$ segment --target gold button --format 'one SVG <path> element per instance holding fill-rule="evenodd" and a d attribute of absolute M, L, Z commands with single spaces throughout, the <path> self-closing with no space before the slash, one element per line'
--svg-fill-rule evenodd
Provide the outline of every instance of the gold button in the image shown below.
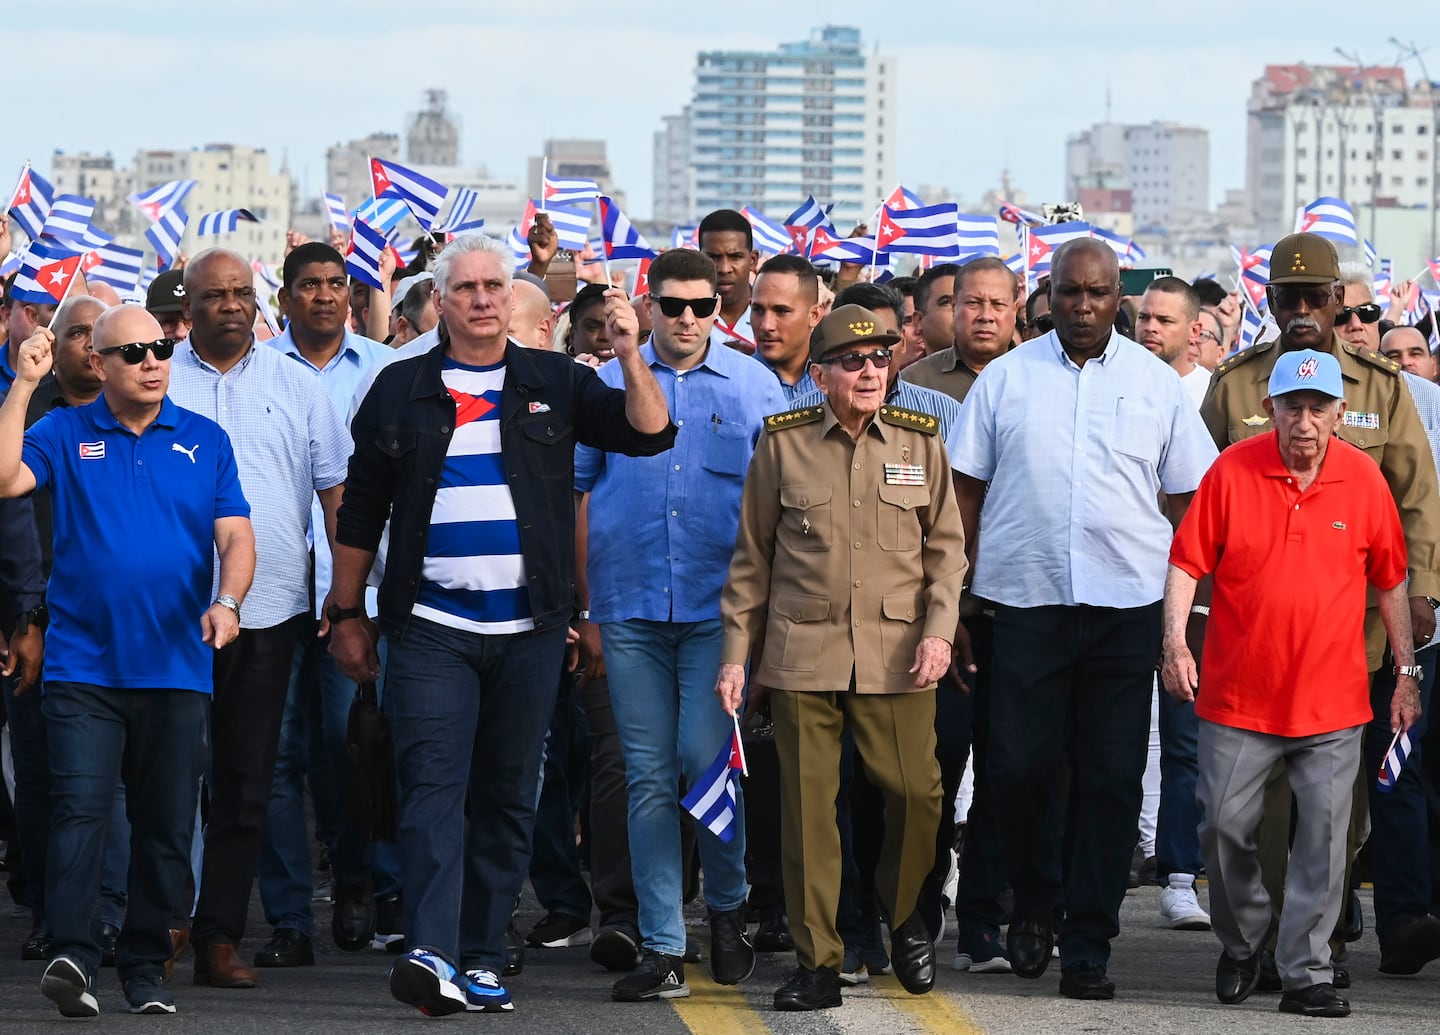
<path fill-rule="evenodd" d="M 909 504 L 910 502 L 910 498 L 908 497 L 904 497 L 902 502 L 905 504 Z"/>
<path fill-rule="evenodd" d="M 861 468 L 861 465 L 857 462 L 853 464 L 853 469 L 858 470 Z"/>
<path fill-rule="evenodd" d="M 854 580 L 854 587 L 859 588 L 863 586 L 863 580 Z"/>
<path fill-rule="evenodd" d="M 857 541 L 854 544 L 854 548 L 858 550 L 862 548 L 861 542 Z"/>
<path fill-rule="evenodd" d="M 908 610 L 907 613 L 907 617 L 912 618 L 914 617 L 914 611 L 912 610 Z"/>
<path fill-rule="evenodd" d="M 852 505 L 856 508 L 861 506 L 861 500 L 855 500 Z"/>
<path fill-rule="evenodd" d="M 799 501 L 799 505 L 803 507 L 808 505 L 808 499 L 802 497 Z"/>
<path fill-rule="evenodd" d="M 863 619 L 856 619 L 854 623 L 855 627 L 860 628 L 863 624 Z"/>

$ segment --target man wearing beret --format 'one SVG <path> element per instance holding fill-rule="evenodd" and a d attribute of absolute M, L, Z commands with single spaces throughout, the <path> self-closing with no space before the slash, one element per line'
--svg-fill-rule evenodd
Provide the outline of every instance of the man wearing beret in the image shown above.
<path fill-rule="evenodd" d="M 748 661 L 756 684 L 771 688 L 771 710 L 780 762 L 783 882 L 799 967 L 774 996 L 777 1010 L 810 1010 L 841 1005 L 838 976 L 845 948 L 835 926 L 841 874 L 840 844 L 835 812 L 842 730 L 849 726 L 868 776 L 885 798 L 886 834 L 875 882 L 892 930 L 891 955 L 899 981 L 914 995 L 929 991 L 934 981 L 933 947 L 915 903 L 931 863 L 942 798 L 933 729 L 936 679 L 947 670 L 966 563 L 964 537 L 937 418 L 884 403 L 887 372 L 898 337 L 872 310 L 845 304 L 820 321 L 810 339 L 810 372 L 825 398 L 821 405 L 767 417 L 746 481 L 736 545 L 722 599 L 723 649 L 716 691 L 728 712 L 740 708 Z"/>

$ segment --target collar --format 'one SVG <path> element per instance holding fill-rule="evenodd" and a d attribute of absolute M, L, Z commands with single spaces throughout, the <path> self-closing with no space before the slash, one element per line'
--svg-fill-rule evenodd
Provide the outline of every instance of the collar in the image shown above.
<path fill-rule="evenodd" d="M 688 374 L 702 368 L 721 377 L 729 378 L 733 369 L 730 365 L 732 356 L 737 360 L 749 362 L 748 357 L 744 357 L 725 346 L 718 346 L 707 339 L 705 346 L 705 354 L 701 361 L 683 372 L 672 367 L 659 357 L 654 345 L 653 331 L 652 334 L 640 348 L 640 355 L 650 367 L 661 367 L 679 374 L 683 373 Z"/>
<path fill-rule="evenodd" d="M 303 353 L 295 342 L 289 326 L 279 335 L 270 340 L 269 344 L 284 354 L 318 372 L 326 372 L 336 366 L 344 359 L 358 366 L 364 366 L 364 360 L 354 343 L 355 335 L 347 323 L 344 328 L 341 345 L 338 351 L 326 364 L 323 368 L 317 368 Z"/>
<path fill-rule="evenodd" d="M 105 431 L 121 430 L 130 433 L 128 429 L 122 427 L 114 416 L 108 404 L 108 400 L 103 392 L 95 401 L 77 409 L 86 411 L 96 426 Z M 167 395 L 163 398 L 159 412 L 151 427 L 162 427 L 173 429 L 177 426 L 180 409 Z"/>
<path fill-rule="evenodd" d="M 841 427 L 842 432 L 849 436 L 840 424 L 827 397 L 823 400 L 824 413 L 821 430 L 821 437 L 827 437 L 834 428 Z M 880 420 L 877 412 L 872 418 L 868 426 L 865 430 L 866 435 L 874 434 L 887 443 L 892 432 L 889 426 Z"/>
<path fill-rule="evenodd" d="M 512 388 L 522 394 L 546 384 L 547 380 L 530 354 L 536 350 L 528 350 L 512 338 L 507 340 L 503 362 L 506 370 L 505 389 L 508 394 Z M 423 354 L 408 395 L 411 401 L 449 394 L 443 382 L 443 371 L 447 348 L 443 343 Z"/>
<path fill-rule="evenodd" d="M 249 348 L 241 359 L 227 371 L 223 373 L 201 357 L 195 349 L 189 337 L 185 338 L 183 343 L 185 347 L 182 354 L 193 358 L 194 363 L 204 370 L 220 377 L 225 377 L 244 371 L 248 366 L 256 353 L 257 347 L 257 342 L 252 334 Z"/>
<path fill-rule="evenodd" d="M 1098 362 L 1103 366 L 1107 366 L 1120 349 L 1120 342 L 1129 340 L 1117 330 L 1112 327 L 1110 337 L 1105 349 L 1099 356 L 1094 357 L 1093 361 Z M 1054 355 L 1062 364 L 1078 369 L 1079 368 L 1066 352 L 1056 332 L 1053 328 L 1042 340 L 1048 342 Z"/>
<path fill-rule="evenodd" d="M 1282 460 L 1278 443 L 1278 430 L 1272 429 L 1259 439 L 1270 443 L 1268 447 L 1260 446 L 1262 457 L 1260 474 L 1266 478 L 1280 480 L 1294 477 Z M 1337 446 L 1343 447 L 1344 443 L 1338 436 L 1332 435 L 1327 447 L 1326 455 L 1309 492 L 1319 485 L 1345 481 L 1343 462 L 1336 459 Z"/>

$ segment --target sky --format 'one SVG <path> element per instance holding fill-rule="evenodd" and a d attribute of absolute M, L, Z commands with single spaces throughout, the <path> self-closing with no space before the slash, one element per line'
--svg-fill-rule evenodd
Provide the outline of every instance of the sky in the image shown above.
<path fill-rule="evenodd" d="M 546 137 L 606 138 L 614 177 L 634 218 L 650 216 L 652 137 L 664 114 L 677 112 L 689 99 L 698 50 L 771 49 L 826 24 L 857 26 L 867 49 L 897 58 L 900 115 L 898 171 L 905 183 L 944 185 L 973 203 L 1007 170 L 1033 203 L 1061 200 L 1065 138 L 1107 117 L 1119 122 L 1174 121 L 1211 130 L 1211 195 L 1244 185 L 1246 98 L 1266 63 L 1343 63 L 1333 52 L 1340 45 L 1371 65 L 1396 61 L 1390 34 L 1422 41 L 1440 36 L 1440 8 L 1417 2 L 1404 18 L 1357 17 L 1357 5 L 1317 0 L 1304 5 L 1230 2 L 1152 5 L 1034 0 L 1023 8 L 961 0 L 944 5 L 745 0 L 706 5 L 638 0 L 606 5 L 569 0 L 430 0 L 422 4 L 253 0 L 242 5 L 149 0 L 138 6 L 103 0 L 54 0 L 8 10 L 7 80 L 12 84 L 0 146 L 0 180 L 28 159 L 47 172 L 52 151 L 110 153 L 127 165 L 138 148 L 186 148 L 212 142 L 250 143 L 286 157 L 306 196 L 324 190 L 326 147 L 378 131 L 401 132 L 428 87 L 444 88 L 461 124 L 461 163 L 486 165 L 495 176 L 520 179 Z M 1440 49 L 1422 54 L 1440 79 Z"/>

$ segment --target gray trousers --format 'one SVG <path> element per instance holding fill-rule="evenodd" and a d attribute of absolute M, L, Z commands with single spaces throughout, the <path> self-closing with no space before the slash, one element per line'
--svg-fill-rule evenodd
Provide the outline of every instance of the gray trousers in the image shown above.
<path fill-rule="evenodd" d="M 1361 749 L 1363 726 L 1307 737 L 1287 738 L 1199 721 L 1199 777 L 1197 793 L 1204 815 L 1199 831 L 1209 879 L 1212 924 L 1226 952 L 1236 960 L 1245 960 L 1264 947 L 1272 919 L 1270 899 L 1262 884 L 1257 835 L 1263 815 L 1264 787 L 1272 767 L 1283 758 L 1297 805 L 1297 821 L 1275 951 L 1276 962 L 1284 989 L 1295 990 L 1333 981 L 1329 942 L 1342 904 L 1347 838 L 1355 779 Z"/>

